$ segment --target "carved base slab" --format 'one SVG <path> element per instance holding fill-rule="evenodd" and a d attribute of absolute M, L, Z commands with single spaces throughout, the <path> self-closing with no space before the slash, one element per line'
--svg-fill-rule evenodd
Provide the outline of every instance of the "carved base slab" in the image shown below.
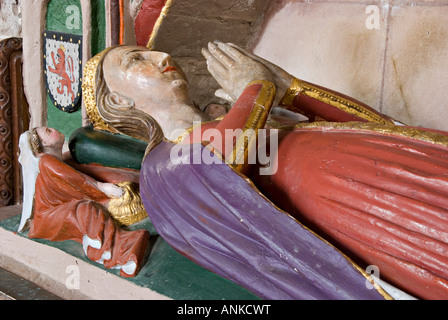
<path fill-rule="evenodd" d="M 130 300 L 139 299 L 154 300 L 179 299 L 186 300 L 257 299 L 257 297 L 238 286 L 198 266 L 175 251 L 162 239 L 156 236 L 152 239 L 153 245 L 146 264 L 135 278 L 122 278 L 118 276 L 118 272 L 105 269 L 85 257 L 81 245 L 73 241 L 55 242 L 31 239 L 15 232 L 21 216 L 17 215 L 0 222 L 0 267 L 13 272 L 37 284 L 43 288 L 65 299 L 96 299 Z M 0 211 L 0 220 L 2 215 Z"/>

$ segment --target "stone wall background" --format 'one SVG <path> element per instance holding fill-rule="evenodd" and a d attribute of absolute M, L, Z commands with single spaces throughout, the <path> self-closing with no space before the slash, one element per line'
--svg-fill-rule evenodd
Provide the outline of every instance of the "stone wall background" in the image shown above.
<path fill-rule="evenodd" d="M 22 17 L 21 4 L 21 0 L 0 0 L 0 40 L 11 37 L 21 37 L 22 33 L 22 25 L 21 21 Z"/>
<path fill-rule="evenodd" d="M 264 25 L 257 42 L 252 49 L 257 54 L 279 65 L 297 77 L 345 93 L 406 124 L 444 130 L 448 129 L 448 0 L 422 0 L 418 1 L 398 0 L 367 1 L 347 0 L 271 0 L 264 21 Z M 377 14 L 377 21 L 371 20 Z"/>
<path fill-rule="evenodd" d="M 156 43 L 156 49 L 166 51 L 173 55 L 190 76 L 195 100 L 199 107 L 204 108 L 208 103 L 218 101 L 212 97 L 217 84 L 208 74 L 199 49 L 215 39 L 234 42 L 275 63 L 299 78 L 328 87 L 359 99 L 376 109 L 407 124 L 437 129 L 448 130 L 448 0 L 215 0 L 176 0 L 161 28 Z M 23 0 L 0 0 L 0 39 L 22 35 L 22 10 Z M 133 4 L 156 0 L 133 0 Z"/>

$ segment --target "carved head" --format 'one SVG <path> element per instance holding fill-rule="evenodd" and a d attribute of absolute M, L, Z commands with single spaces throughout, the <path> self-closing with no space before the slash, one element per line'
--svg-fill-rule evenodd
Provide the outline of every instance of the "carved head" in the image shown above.
<path fill-rule="evenodd" d="M 168 137 L 177 118 L 189 122 L 188 127 L 192 125 L 192 121 L 203 119 L 191 101 L 188 89 L 187 80 L 183 71 L 171 58 L 168 54 L 150 50 L 144 47 L 128 46 L 115 46 L 105 50 L 89 60 L 84 69 L 83 92 L 84 101 L 88 115 L 95 128 L 128 135 L 156 145 L 160 142 L 164 135 Z"/>
<path fill-rule="evenodd" d="M 126 46 L 121 46 L 109 51 L 104 58 L 103 67 L 103 75 L 111 92 L 118 92 L 124 97 L 132 98 L 137 108 L 141 108 L 145 105 L 152 105 L 152 108 L 146 109 L 153 117 L 158 112 L 162 112 L 159 107 L 163 105 L 164 110 L 170 107 L 169 105 L 180 101 L 187 104 L 191 103 L 186 76 L 180 67 L 167 53 L 148 50 L 146 47 Z"/>
<path fill-rule="evenodd" d="M 29 143 L 32 153 L 36 155 L 43 153 L 47 153 L 57 155 L 61 152 L 65 140 L 65 136 L 60 132 L 54 128 L 42 127 L 30 129 L 29 139 Z"/>
<path fill-rule="evenodd" d="M 109 88 L 104 75 L 104 61 L 107 54 L 120 46 L 108 48 L 88 61 L 84 69 L 84 74 L 82 88 L 85 107 L 91 122 L 95 129 L 108 131 L 128 135 L 137 139 L 143 140 L 149 143 L 148 148 L 149 150 L 156 146 L 163 138 L 163 132 L 156 120 L 148 114 L 136 108 L 133 99 L 117 92 L 113 92 Z"/>

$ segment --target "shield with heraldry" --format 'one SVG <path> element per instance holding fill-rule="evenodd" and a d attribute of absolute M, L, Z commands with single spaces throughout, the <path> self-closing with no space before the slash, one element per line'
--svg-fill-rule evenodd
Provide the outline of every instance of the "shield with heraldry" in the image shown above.
<path fill-rule="evenodd" d="M 51 31 L 44 31 L 44 70 L 47 92 L 52 104 L 59 109 L 66 112 L 73 112 L 79 109 L 81 98 L 82 64 L 82 36 Z"/>

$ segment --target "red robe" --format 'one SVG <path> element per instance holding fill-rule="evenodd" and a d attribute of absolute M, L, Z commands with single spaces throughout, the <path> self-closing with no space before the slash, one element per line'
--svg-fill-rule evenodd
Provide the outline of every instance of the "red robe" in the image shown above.
<path fill-rule="evenodd" d="M 81 173 L 53 156 L 44 153 L 39 162 L 39 172 L 36 183 L 35 203 L 34 216 L 29 233 L 29 238 L 41 238 L 56 241 L 72 240 L 81 243 L 84 235 L 101 242 L 101 249 L 89 247 L 87 251 L 88 258 L 95 261 L 99 260 L 106 251 L 111 252 L 111 259 L 103 261 L 106 268 L 111 268 L 117 265 L 124 265 L 130 260 L 134 261 L 137 266 L 135 273 L 131 275 L 121 272 L 121 276 L 134 276 L 140 269 L 150 234 L 146 230 L 124 231 L 115 223 L 104 206 L 108 204 L 109 198 L 97 188 L 93 179 L 86 175 Z"/>
<path fill-rule="evenodd" d="M 317 128 L 297 129 L 280 137 L 278 157 L 278 170 L 275 175 L 252 177 L 255 183 L 272 201 L 310 227 L 350 256 L 362 266 L 375 265 L 379 267 L 380 277 L 418 297 L 430 299 L 448 299 L 448 148 L 412 139 L 377 133 L 354 130 Z"/>
<path fill-rule="evenodd" d="M 311 118 L 317 117 L 331 122 L 314 123 L 283 128 L 279 133 L 278 160 L 278 171 L 272 175 L 258 175 L 258 168 L 252 168 L 249 177 L 262 192 L 279 207 L 294 216 L 347 254 L 361 266 L 378 265 L 381 278 L 419 298 L 432 299 L 448 299 L 448 132 L 394 125 L 392 120 L 360 102 L 311 84 L 309 91 L 298 93 L 286 108 L 306 114 Z M 251 93 L 248 89 L 222 121 L 204 124 L 201 129 L 216 128 L 224 133 L 227 128 L 243 128 L 252 111 Z M 216 149 L 227 155 L 232 149 L 231 143 Z"/>
<path fill-rule="evenodd" d="M 278 172 L 272 176 L 253 176 L 255 183 L 278 205 L 308 225 L 345 252 L 362 266 L 375 265 L 379 267 L 380 277 L 420 298 L 431 299 L 448 299 L 448 132 L 417 128 L 394 126 L 390 118 L 379 113 L 360 102 L 323 88 L 304 83 L 305 90 L 296 95 L 287 108 L 329 121 L 340 122 L 295 127 L 292 131 L 280 133 L 278 156 Z M 366 124 L 370 121 L 383 123 Z"/>

